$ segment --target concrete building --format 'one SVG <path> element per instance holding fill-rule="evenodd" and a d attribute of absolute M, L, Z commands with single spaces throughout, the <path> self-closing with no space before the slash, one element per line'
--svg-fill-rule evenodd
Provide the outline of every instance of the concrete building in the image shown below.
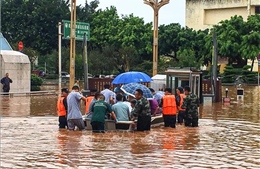
<path fill-rule="evenodd" d="M 28 92 L 30 91 L 31 75 L 31 65 L 28 56 L 18 51 L 14 51 L 11 47 L 7 41 L 3 36 L 1 32 L 0 35 L 0 79 L 4 77 L 6 73 L 9 73 L 9 76 L 13 81 L 10 86 L 10 93 L 23 92 Z M 0 82 L 0 92 L 2 92 L 2 85 Z"/>
<path fill-rule="evenodd" d="M 236 15 L 241 16 L 246 20 L 249 15 L 260 14 L 260 0 L 186 0 L 186 26 L 192 28 L 196 30 L 203 30 L 207 28 L 209 28 L 223 20 L 230 19 L 231 17 Z M 254 62 L 253 71 L 258 71 L 258 63 L 257 58 Z M 248 60 L 248 65 L 252 64 L 252 60 Z M 221 68 L 221 72 L 223 72 L 223 70 L 224 66 L 222 64 Z"/>
<path fill-rule="evenodd" d="M 233 16 L 236 15 L 240 15 L 246 20 L 249 15 L 260 14 L 260 0 L 186 0 L 186 26 L 187 26 L 196 30 L 210 28 L 215 24 L 219 23 L 222 20 L 230 19 L 232 15 Z"/>

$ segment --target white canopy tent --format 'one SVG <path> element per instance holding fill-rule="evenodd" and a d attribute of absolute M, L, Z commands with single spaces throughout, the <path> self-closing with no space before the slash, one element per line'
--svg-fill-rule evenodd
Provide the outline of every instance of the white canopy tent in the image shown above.
<path fill-rule="evenodd" d="M 160 74 L 158 74 L 152 77 L 153 82 L 152 80 L 150 83 L 151 83 L 151 89 L 152 87 L 155 91 L 159 91 L 159 89 L 165 89 L 166 83 L 166 75 Z"/>

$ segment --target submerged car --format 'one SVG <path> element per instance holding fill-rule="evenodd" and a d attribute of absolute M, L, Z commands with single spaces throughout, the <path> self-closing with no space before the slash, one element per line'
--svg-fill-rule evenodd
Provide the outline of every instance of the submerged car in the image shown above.
<path fill-rule="evenodd" d="M 61 73 L 61 77 L 64 78 L 69 78 L 70 76 L 71 75 L 67 72 L 62 71 Z"/>

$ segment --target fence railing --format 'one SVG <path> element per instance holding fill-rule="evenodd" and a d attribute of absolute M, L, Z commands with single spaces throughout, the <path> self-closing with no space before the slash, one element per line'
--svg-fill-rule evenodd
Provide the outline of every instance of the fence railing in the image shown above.
<path fill-rule="evenodd" d="M 37 96 L 44 95 L 57 95 L 57 91 L 53 90 L 49 90 L 47 91 L 36 91 L 20 92 L 10 92 L 8 93 L 4 92 L 0 92 L 0 97 L 3 96 L 7 96 L 11 97 L 18 96 L 33 96 L 31 95 L 35 96 L 39 95 Z"/>

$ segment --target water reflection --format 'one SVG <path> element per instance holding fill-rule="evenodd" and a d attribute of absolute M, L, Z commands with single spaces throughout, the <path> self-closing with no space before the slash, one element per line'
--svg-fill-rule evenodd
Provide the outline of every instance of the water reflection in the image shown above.
<path fill-rule="evenodd" d="M 220 168 L 224 167 L 233 168 L 256 168 L 260 165 L 259 158 L 260 154 L 259 149 L 259 136 L 260 126 L 251 122 L 223 120 L 216 121 L 204 119 L 200 119 L 200 128 L 188 128 L 178 125 L 176 129 L 166 129 L 161 126 L 153 128 L 150 132 L 108 132 L 104 134 L 91 133 L 90 131 L 76 131 L 58 130 L 57 121 L 56 117 L 42 117 L 22 118 L 6 117 L 1 119 L 1 127 L 2 131 L 1 144 L 1 168 L 84 168 L 88 167 L 129 168 L 168 168 L 166 167 L 175 168 L 190 168 L 194 167 L 199 168 Z"/>
<path fill-rule="evenodd" d="M 231 97 L 231 103 L 226 105 L 220 102 L 221 103 L 214 103 L 212 106 L 200 105 L 200 118 L 211 118 L 215 120 L 226 119 L 232 118 L 233 119 L 242 119 L 250 121 L 259 123 L 260 121 L 259 114 L 260 116 L 260 101 L 259 103 L 260 97 L 260 93 L 259 91 L 260 87 L 256 87 L 248 86 L 244 88 L 244 99 L 242 100 L 238 100 L 237 97 L 236 92 L 236 88 L 232 86 L 228 86 L 229 91 L 227 96 Z M 227 87 L 223 87 L 222 90 L 223 91 L 222 95 L 225 96 L 225 88 Z"/>
<path fill-rule="evenodd" d="M 3 96 L 2 98 L 0 95 L 0 103 L 1 101 L 0 107 L 0 111 L 2 116 L 19 117 L 19 116 L 24 117 L 30 115 L 30 109 L 31 97 L 23 97 L 11 98 L 7 96 Z"/>
<path fill-rule="evenodd" d="M 83 133 L 82 132 L 78 132 L 63 130 L 59 130 L 59 132 L 57 136 L 58 144 L 58 149 L 59 149 L 57 153 L 58 158 L 57 162 L 60 164 L 64 164 L 65 166 L 76 167 L 76 165 L 74 165 L 79 163 L 79 159 L 80 153 L 79 152 L 83 151 L 80 149 L 82 142 L 82 137 Z M 74 155 L 78 153 L 79 153 L 77 156 Z"/>
<path fill-rule="evenodd" d="M 201 104 L 199 110 L 201 119 L 208 118 L 216 120 L 225 119 L 242 119 L 247 120 L 253 122 L 260 122 L 260 104 L 259 99 L 260 101 L 259 91 L 260 87 L 246 87 L 245 89 L 244 100 L 240 101 L 237 100 L 236 92 L 236 88 L 232 86 L 228 86 L 229 91 L 228 96 L 231 97 L 231 104 L 224 105 L 223 103 L 214 103 L 210 106 L 205 105 Z M 56 116 L 57 113 L 56 110 L 57 95 L 50 95 L 48 96 L 42 96 L 20 97 L 15 97 L 11 98 L 7 97 L 0 97 L 0 111 L 2 116 L 12 116 L 10 117 L 19 116 L 25 117 L 28 116 Z M 83 115 L 85 112 L 83 102 L 81 107 Z M 223 97 L 225 94 L 225 86 L 222 90 L 223 92 Z"/>
<path fill-rule="evenodd" d="M 1 159 L 0 168 L 98 168 L 104 167 L 109 168 L 259 168 L 260 147 L 259 130 L 260 132 L 259 117 L 259 87 L 246 87 L 244 101 L 237 102 L 235 88 L 229 87 L 229 95 L 232 99 L 231 105 L 224 105 L 221 103 L 215 103 L 211 106 L 200 105 L 200 119 L 198 128 L 188 128 L 181 125 L 177 125 L 176 129 L 164 128 L 163 126 L 153 127 L 150 132 L 130 132 L 116 131 L 103 134 L 92 133 L 91 131 L 75 131 L 59 130 L 56 112 L 56 106 L 57 96 L 43 96 L 21 97 L 0 97 L 1 125 Z M 82 104 L 82 113 L 85 107 Z"/>

